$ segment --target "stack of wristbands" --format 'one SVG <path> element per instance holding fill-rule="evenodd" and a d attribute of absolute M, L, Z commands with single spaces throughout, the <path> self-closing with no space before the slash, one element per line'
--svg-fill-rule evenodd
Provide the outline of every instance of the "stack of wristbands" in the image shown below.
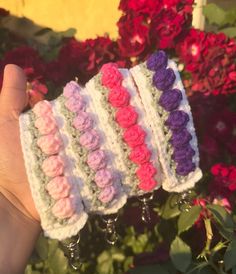
<path fill-rule="evenodd" d="M 36 104 L 33 109 L 20 116 L 20 134 L 26 169 L 33 198 L 41 219 L 41 224 L 46 236 L 60 240 L 69 238 L 77 234 L 86 223 L 89 214 L 96 214 L 105 215 L 117 213 L 119 209 L 123 207 L 129 197 L 140 196 L 152 192 L 162 186 L 166 190 L 170 192 L 181 192 L 193 187 L 202 175 L 199 165 L 199 156 L 197 142 L 191 112 L 179 74 L 175 63 L 167 58 L 166 54 L 162 51 L 158 51 L 149 57 L 147 61 L 130 69 L 119 69 L 115 63 L 104 64 L 99 73 L 94 77 L 82 88 L 74 81 L 67 83 L 63 90 L 63 94 L 55 100 L 50 102 L 45 100 Z"/>

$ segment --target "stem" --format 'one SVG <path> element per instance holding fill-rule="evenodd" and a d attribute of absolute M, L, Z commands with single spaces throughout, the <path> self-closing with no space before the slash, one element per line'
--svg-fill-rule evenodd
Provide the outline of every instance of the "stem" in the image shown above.
<path fill-rule="evenodd" d="M 206 238 L 207 236 L 206 242 L 205 251 L 208 255 L 210 252 L 210 248 L 213 237 L 212 226 L 211 228 L 211 223 L 210 219 L 204 219 L 204 221 L 206 232 Z"/>

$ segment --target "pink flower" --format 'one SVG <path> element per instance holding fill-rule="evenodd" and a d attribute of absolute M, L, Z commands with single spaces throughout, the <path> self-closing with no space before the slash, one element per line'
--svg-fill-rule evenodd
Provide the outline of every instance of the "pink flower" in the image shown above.
<path fill-rule="evenodd" d="M 75 206 L 72 199 L 68 198 L 63 198 L 59 200 L 57 200 L 52 209 L 52 212 L 57 218 L 62 219 L 71 217 L 74 214 L 75 210 Z"/>
<path fill-rule="evenodd" d="M 130 96 L 130 95 L 124 87 L 123 87 L 117 86 L 119 87 L 115 87 L 111 90 L 110 91 L 108 95 L 108 100 L 111 105 L 116 108 L 127 106 L 129 104 Z"/>
<path fill-rule="evenodd" d="M 62 145 L 62 141 L 60 137 L 58 135 L 54 134 L 48 134 L 50 135 L 45 135 L 40 137 L 37 141 L 37 144 L 43 152 L 44 153 L 48 155 L 51 155 L 56 154 L 59 152 L 60 148 Z"/>
<path fill-rule="evenodd" d="M 51 102 L 49 102 L 45 100 L 38 102 L 33 108 L 32 110 L 37 117 L 43 116 L 49 113 L 51 114 L 52 112 L 52 107 L 50 103 Z"/>
<path fill-rule="evenodd" d="M 35 127 L 38 128 L 39 132 L 43 135 L 51 134 L 56 132 L 57 130 L 57 126 L 56 121 L 53 116 L 47 115 L 40 117 L 35 120 Z"/>
<path fill-rule="evenodd" d="M 122 81 L 122 74 L 119 72 L 117 64 L 113 63 L 108 63 L 104 65 L 103 65 L 101 69 L 102 75 L 101 81 L 104 86 L 110 89 L 114 88 L 116 86 L 120 86 Z"/>
<path fill-rule="evenodd" d="M 70 183 L 69 183 L 67 178 L 64 176 L 56 176 L 58 177 L 54 177 L 46 186 L 46 189 L 51 197 L 56 200 L 63 198 L 65 198 L 69 196 L 71 187 Z"/>
<path fill-rule="evenodd" d="M 95 150 L 99 145 L 100 139 L 99 135 L 96 131 L 92 129 L 87 131 L 81 135 L 79 140 L 80 144 L 86 148 L 86 149 L 91 150 Z"/>
<path fill-rule="evenodd" d="M 102 150 L 95 150 L 97 151 L 90 152 L 88 155 L 88 157 L 87 162 L 90 168 L 96 171 L 97 170 L 105 168 L 107 160 L 106 157 L 105 152 Z"/>
<path fill-rule="evenodd" d="M 139 167 L 139 168 L 136 172 L 136 174 L 140 180 L 144 180 L 148 178 L 152 178 L 156 173 L 157 171 L 155 167 L 154 167 L 152 163 L 148 162 L 146 163 L 145 163 Z"/>
<path fill-rule="evenodd" d="M 116 190 L 114 186 L 110 185 L 112 186 L 107 186 L 104 188 L 102 190 L 99 195 L 98 199 L 103 203 L 107 203 L 111 201 L 115 195 L 116 194 Z"/>
<path fill-rule="evenodd" d="M 223 207 L 230 213 L 232 212 L 232 207 L 228 199 L 227 198 L 217 197 L 218 198 L 214 198 L 213 202 L 211 203 L 219 205 Z"/>
<path fill-rule="evenodd" d="M 56 155 L 58 156 L 51 156 L 47 158 L 43 161 L 42 168 L 43 172 L 49 177 L 54 177 L 62 175 L 62 174 L 64 170 L 64 164 L 63 160 L 60 156 Z"/>
<path fill-rule="evenodd" d="M 158 183 L 154 179 L 150 178 L 144 178 L 146 179 L 142 179 L 138 186 L 139 188 L 140 189 L 144 191 L 151 191 L 156 187 Z"/>
<path fill-rule="evenodd" d="M 87 113 L 83 111 L 79 111 L 81 112 L 78 112 L 76 117 L 73 122 L 73 126 L 77 129 L 81 131 L 84 131 L 88 129 L 92 129 L 91 128 L 93 124 L 93 122 L 91 116 Z"/>
<path fill-rule="evenodd" d="M 85 105 L 85 104 L 82 99 L 82 98 L 83 97 L 79 98 L 70 97 L 65 103 L 66 108 L 72 112 L 79 112 L 79 111 L 84 109 Z"/>
<path fill-rule="evenodd" d="M 76 97 L 76 99 L 78 94 L 80 96 L 79 92 L 81 91 L 81 87 L 76 83 L 78 82 L 73 81 L 69 81 L 71 82 L 67 83 L 63 90 L 63 95 L 68 98 L 72 97 Z"/>
<path fill-rule="evenodd" d="M 113 177 L 111 171 L 105 168 L 103 169 L 101 169 L 96 172 L 95 177 L 95 181 L 97 185 L 99 188 L 103 188 L 106 187 L 106 186 L 111 184 L 112 182 Z"/>
<path fill-rule="evenodd" d="M 131 147 L 133 148 L 144 143 L 146 133 L 145 132 L 140 126 L 136 124 L 125 130 L 124 135 L 123 133 L 123 138 L 126 143 Z"/>
<path fill-rule="evenodd" d="M 144 164 L 144 163 L 149 161 L 151 154 L 151 153 L 147 147 L 146 145 L 141 145 L 134 148 L 133 148 L 129 156 L 130 160 L 137 164 Z"/>
<path fill-rule="evenodd" d="M 138 116 L 137 112 L 135 111 L 134 107 L 130 106 L 126 106 L 119 109 L 118 110 L 116 113 L 115 118 L 116 122 L 123 128 L 128 128 L 136 123 Z"/>

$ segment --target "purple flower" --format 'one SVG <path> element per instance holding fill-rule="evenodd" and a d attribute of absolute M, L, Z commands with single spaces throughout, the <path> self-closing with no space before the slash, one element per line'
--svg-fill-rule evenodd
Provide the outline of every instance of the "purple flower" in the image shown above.
<path fill-rule="evenodd" d="M 170 90 L 163 92 L 159 100 L 159 104 L 167 111 L 172 111 L 176 109 L 179 105 L 181 100 L 182 100 L 182 94 L 180 90 L 176 89 L 171 89 L 173 90 Z"/>
<path fill-rule="evenodd" d="M 169 68 L 167 69 L 161 69 L 155 72 L 155 73 L 153 76 L 153 83 L 157 89 L 162 90 L 167 90 L 171 88 L 174 83 L 174 82 L 176 78 L 175 74 L 173 70 L 174 69 Z"/>
<path fill-rule="evenodd" d="M 177 165 L 176 172 L 178 175 L 185 176 L 189 174 L 190 172 L 194 171 L 196 167 L 195 162 L 194 164 L 191 160 L 189 161 L 184 161 L 178 164 Z"/>
<path fill-rule="evenodd" d="M 171 112 L 168 118 L 165 123 L 172 131 L 178 131 L 185 127 L 186 127 L 187 124 L 189 120 L 189 118 L 188 114 L 181 110 L 177 110 L 172 112 Z"/>
<path fill-rule="evenodd" d="M 166 53 L 163 51 L 159 51 L 154 53 L 148 58 L 147 63 L 147 67 L 150 71 L 151 70 L 155 71 L 161 68 L 166 68 L 168 60 Z"/>
<path fill-rule="evenodd" d="M 184 129 L 181 131 L 175 132 L 174 131 L 172 136 L 171 138 L 171 142 L 174 147 L 174 148 L 178 148 L 182 146 L 183 146 L 189 142 L 192 138 L 191 134 L 186 130 L 188 129 Z"/>
<path fill-rule="evenodd" d="M 176 148 L 172 156 L 173 160 L 177 162 L 179 162 L 183 161 L 187 159 L 192 159 L 192 158 L 195 154 L 195 152 L 189 143 L 186 146 L 178 148 Z"/>

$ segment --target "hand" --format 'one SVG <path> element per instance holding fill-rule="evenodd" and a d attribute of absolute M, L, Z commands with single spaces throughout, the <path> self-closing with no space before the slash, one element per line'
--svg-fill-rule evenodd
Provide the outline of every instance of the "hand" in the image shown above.
<path fill-rule="evenodd" d="M 27 216 L 35 220 L 39 220 L 39 216 L 34 204 L 32 197 L 24 165 L 23 154 L 22 154 L 19 131 L 19 116 L 28 104 L 28 97 L 26 91 L 26 78 L 22 69 L 15 65 L 6 65 L 4 72 L 3 84 L 0 96 L 0 192 L 18 209 Z"/>

